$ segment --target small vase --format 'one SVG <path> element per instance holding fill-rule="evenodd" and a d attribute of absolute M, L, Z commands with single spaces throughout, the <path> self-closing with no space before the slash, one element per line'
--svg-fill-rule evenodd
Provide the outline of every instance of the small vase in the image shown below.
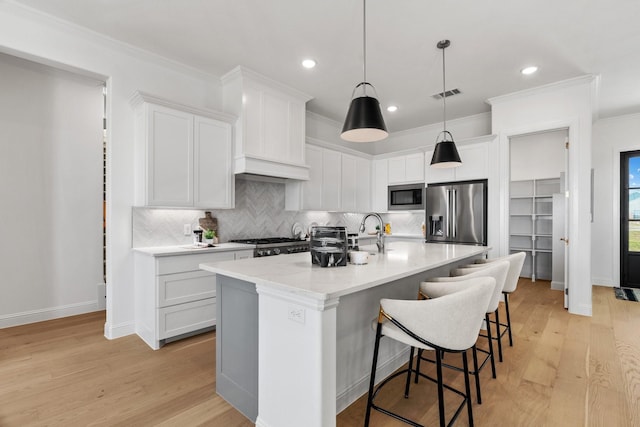
<path fill-rule="evenodd" d="M 207 244 L 211 244 L 211 245 L 215 244 L 215 240 L 217 239 L 214 238 L 210 239 L 206 239 L 206 238 L 204 239 Z"/>

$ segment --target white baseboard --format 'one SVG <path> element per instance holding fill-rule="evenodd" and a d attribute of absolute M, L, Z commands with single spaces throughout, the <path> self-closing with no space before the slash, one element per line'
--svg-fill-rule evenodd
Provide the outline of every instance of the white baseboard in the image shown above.
<path fill-rule="evenodd" d="M 60 318 L 65 317 L 99 311 L 98 305 L 96 301 L 88 301 L 79 303 L 27 311 L 0 316 L 0 328 L 3 328 L 22 325 Z"/>
<path fill-rule="evenodd" d="M 614 283 L 612 279 L 610 278 L 596 277 L 592 277 L 592 281 L 593 285 L 597 286 L 614 287 L 618 287 L 618 285 Z"/>
<path fill-rule="evenodd" d="M 135 334 L 135 322 L 127 322 L 117 325 L 111 325 L 105 322 L 104 331 L 104 336 L 108 339 L 115 339 L 129 335 Z"/>
<path fill-rule="evenodd" d="M 363 395 L 368 392 L 370 377 L 370 375 L 366 375 L 345 390 L 338 394 L 336 400 L 336 408 L 337 414 L 341 412 Z M 376 384 L 380 382 L 386 378 L 399 368 L 408 362 L 408 358 L 410 349 L 408 346 L 407 348 L 377 367 L 376 372 Z"/>
<path fill-rule="evenodd" d="M 564 282 L 554 281 L 552 279 L 551 284 L 551 286 L 550 286 L 552 290 L 558 290 L 563 291 L 564 289 Z"/>

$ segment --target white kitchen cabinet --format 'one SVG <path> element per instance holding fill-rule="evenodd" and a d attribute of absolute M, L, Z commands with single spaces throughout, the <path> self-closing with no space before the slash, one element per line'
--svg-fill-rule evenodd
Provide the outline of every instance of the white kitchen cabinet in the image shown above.
<path fill-rule="evenodd" d="M 388 212 L 388 184 L 389 186 L 388 177 L 388 159 L 375 159 L 372 163 L 372 201 L 371 210 L 380 213 Z"/>
<path fill-rule="evenodd" d="M 332 211 L 340 211 L 342 198 L 341 192 L 342 184 L 342 153 L 333 150 L 323 149 L 323 163 L 322 194 L 322 206 L 323 210 Z"/>
<path fill-rule="evenodd" d="M 388 185 L 395 185 L 413 183 L 419 183 L 424 182 L 424 154 L 422 152 L 411 154 L 388 158 Z"/>
<path fill-rule="evenodd" d="M 147 253 L 135 252 L 135 280 L 136 332 L 152 349 L 159 349 L 167 340 L 176 339 L 185 334 L 190 334 L 213 327 L 216 323 L 216 275 L 199 269 L 199 264 L 211 262 L 248 258 L 253 257 L 253 249 L 218 252 L 192 253 L 182 255 L 154 256 Z"/>
<path fill-rule="evenodd" d="M 348 212 L 369 212 L 371 208 L 371 161 L 368 159 L 356 157 L 356 206 L 355 210 L 348 210 L 343 207 L 343 211 Z M 347 155 L 343 155 L 343 162 L 346 156 Z M 345 181 L 343 176 L 343 185 Z"/>
<path fill-rule="evenodd" d="M 306 146 L 306 156 L 309 167 L 309 181 L 288 181 L 285 186 L 285 210 L 313 210 L 351 212 L 364 212 L 369 210 L 371 204 L 370 165 L 370 160 L 365 158 L 310 144 Z"/>
<path fill-rule="evenodd" d="M 465 145 L 457 145 L 458 152 L 462 161 L 462 165 L 455 168 L 435 168 L 430 166 L 433 151 L 426 151 L 425 156 L 426 184 L 434 183 L 471 180 L 488 178 L 489 148 L 489 144 L 485 142 L 479 143 Z"/>
<path fill-rule="evenodd" d="M 136 111 L 136 204 L 144 206 L 173 207 L 222 208 L 234 208 L 234 179 L 231 168 L 232 164 L 232 125 L 233 117 L 226 114 L 180 105 L 138 92 L 132 100 Z"/>
<path fill-rule="evenodd" d="M 341 193 L 342 198 L 341 207 L 341 211 L 346 212 L 369 212 L 371 204 L 371 162 L 367 159 L 347 154 L 342 154 L 342 171 L 341 176 L 342 180 Z"/>
<path fill-rule="evenodd" d="M 238 116 L 235 143 L 234 172 L 255 174 L 286 178 L 306 180 L 309 176 L 308 166 L 305 161 L 305 133 L 306 103 L 311 97 L 297 90 L 267 78 L 246 68 L 239 66 L 222 77 L 224 110 Z"/>

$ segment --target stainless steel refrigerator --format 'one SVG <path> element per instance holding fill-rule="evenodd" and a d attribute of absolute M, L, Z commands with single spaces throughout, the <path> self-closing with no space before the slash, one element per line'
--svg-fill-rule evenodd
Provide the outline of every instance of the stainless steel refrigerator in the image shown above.
<path fill-rule="evenodd" d="M 426 189 L 426 222 L 426 241 L 432 243 L 440 242 L 483 245 L 487 245 L 487 180 L 466 181 L 434 184 L 429 184 Z"/>

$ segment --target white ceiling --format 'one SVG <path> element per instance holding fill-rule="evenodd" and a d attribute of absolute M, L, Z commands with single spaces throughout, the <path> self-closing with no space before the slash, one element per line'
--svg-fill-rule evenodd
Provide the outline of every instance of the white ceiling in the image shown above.
<path fill-rule="evenodd" d="M 393 114 L 383 111 L 389 131 L 397 131 L 442 121 L 442 103 L 430 96 L 442 91 L 442 52 L 435 47 L 440 39 L 451 39 L 451 47 L 446 50 L 447 89 L 459 88 L 463 94 L 447 99 L 447 118 L 452 119 L 489 111 L 488 98 L 587 74 L 601 75 L 598 111 L 604 117 L 640 111 L 640 0 L 439 0 L 367 0 L 367 79 L 376 87 L 381 105 L 396 104 L 400 109 Z M 353 88 L 362 80 L 362 0 L 14 0 L 20 3 L 215 75 L 221 76 L 239 64 L 314 96 L 307 109 L 341 122 L 345 117 Z M 525 77 L 518 70 L 531 63 L 539 66 L 538 74 Z M 303 69 L 299 63 L 306 57 L 313 57 L 319 63 L 314 70 Z"/>

